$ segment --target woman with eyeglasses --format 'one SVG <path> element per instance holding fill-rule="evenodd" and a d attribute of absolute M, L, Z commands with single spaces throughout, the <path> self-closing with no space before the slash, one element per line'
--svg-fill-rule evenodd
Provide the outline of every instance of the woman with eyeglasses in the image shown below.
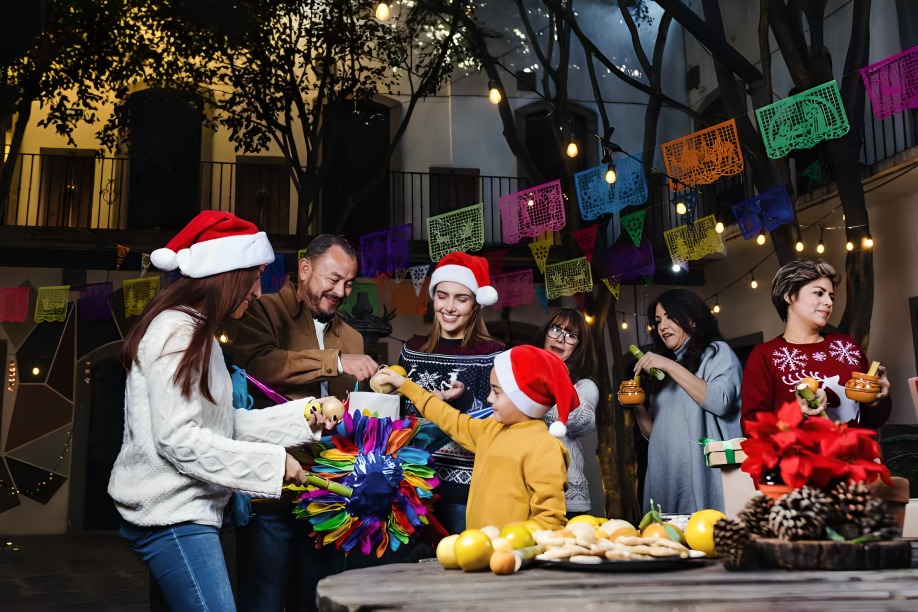
<path fill-rule="evenodd" d="M 580 399 L 580 407 L 569 414 L 566 435 L 561 438 L 567 449 L 570 457 L 568 472 L 568 487 L 565 493 L 568 519 L 580 514 L 589 513 L 591 509 L 589 486 L 584 471 L 585 463 L 581 439 L 596 429 L 595 412 L 599 397 L 598 387 L 591 379 L 596 358 L 586 321 L 580 312 L 572 308 L 561 308 L 554 313 L 540 331 L 535 344 L 557 355 L 565 362 Z M 557 420 L 557 408 L 553 406 L 543 418 L 549 426 Z"/>
<path fill-rule="evenodd" d="M 702 299 L 692 292 L 682 289 L 674 289 L 663 293 L 649 305 L 647 313 L 652 325 L 650 335 L 654 346 L 635 364 L 634 373 L 639 374 L 649 401 L 649 409 L 643 405 L 634 406 L 634 414 L 643 435 L 649 440 L 648 463 L 644 487 L 644 511 L 650 510 L 650 499 L 667 513 L 688 514 L 707 508 L 724 510 L 724 499 L 720 474 L 706 465 L 701 440 L 725 440 L 740 437 L 740 388 L 742 376 L 741 364 L 732 350 L 722 339 L 716 319 Z M 660 381 L 649 373 L 655 368 L 662 371 L 666 376 Z"/>

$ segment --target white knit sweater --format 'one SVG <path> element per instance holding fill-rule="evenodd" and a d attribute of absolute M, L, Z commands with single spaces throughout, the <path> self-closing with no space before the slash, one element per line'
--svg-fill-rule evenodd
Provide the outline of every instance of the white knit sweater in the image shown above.
<path fill-rule="evenodd" d="M 256 497 L 279 498 L 285 472 L 285 448 L 304 444 L 316 439 L 303 415 L 307 398 L 262 410 L 235 410 L 232 405 L 232 384 L 219 347 L 215 341 L 210 364 L 210 390 L 216 402 L 210 402 L 196 391 L 190 399 L 184 398 L 172 379 L 192 336 L 194 323 L 190 315 L 176 311 L 164 311 L 152 321 L 138 348 L 138 359 L 128 372 L 125 399 L 125 426 L 122 448 L 114 464 L 108 491 L 125 521 L 140 526 L 160 526 L 188 521 L 221 527 L 223 509 L 234 489 Z"/>

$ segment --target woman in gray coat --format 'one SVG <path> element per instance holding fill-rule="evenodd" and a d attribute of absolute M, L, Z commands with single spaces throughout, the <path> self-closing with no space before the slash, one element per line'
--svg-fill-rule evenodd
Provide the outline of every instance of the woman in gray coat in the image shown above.
<path fill-rule="evenodd" d="M 740 389 L 742 370 L 738 358 L 722 339 L 716 320 L 703 300 L 693 293 L 682 288 L 662 293 L 648 308 L 653 346 L 636 364 L 635 373 L 640 375 L 649 400 L 649 410 L 643 405 L 635 406 L 635 416 L 642 433 L 649 439 L 648 464 L 644 488 L 644 509 L 649 511 L 651 498 L 665 513 L 688 514 L 706 508 L 725 510 L 720 473 L 706 466 L 701 439 L 725 440 L 740 437 Z M 649 373 L 653 367 L 666 375 L 659 381 Z"/>

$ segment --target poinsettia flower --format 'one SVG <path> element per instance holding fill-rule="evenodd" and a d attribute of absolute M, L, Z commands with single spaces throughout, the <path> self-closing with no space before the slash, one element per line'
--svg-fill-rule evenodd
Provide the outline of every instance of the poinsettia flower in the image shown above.
<path fill-rule="evenodd" d="M 855 482 L 862 482 L 869 483 L 874 481 L 878 477 L 886 484 L 892 486 L 892 481 L 888 468 L 880 463 L 864 459 L 858 459 L 848 463 L 848 476 L 850 481 Z"/>
<path fill-rule="evenodd" d="M 879 457 L 879 446 L 875 439 L 875 435 L 873 431 L 861 428 L 852 428 L 846 424 L 838 423 L 835 428 L 834 435 L 823 438 L 820 442 L 820 451 L 824 454 L 837 457 L 856 457 L 864 459 L 874 459 Z"/>
<path fill-rule="evenodd" d="M 811 458 L 799 454 L 783 458 L 780 462 L 780 474 L 785 484 L 794 488 L 799 488 L 807 484 L 812 474 L 813 466 Z"/>

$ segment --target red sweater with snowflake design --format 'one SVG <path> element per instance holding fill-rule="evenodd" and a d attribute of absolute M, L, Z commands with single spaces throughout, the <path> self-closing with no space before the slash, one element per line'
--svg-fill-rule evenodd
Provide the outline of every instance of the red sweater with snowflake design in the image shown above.
<path fill-rule="evenodd" d="M 756 346 L 750 354 L 745 366 L 742 387 L 742 412 L 741 421 L 744 431 L 747 420 L 758 412 L 774 411 L 787 402 L 795 401 L 795 389 L 801 379 L 809 376 L 818 380 L 828 397 L 827 416 L 835 421 L 847 422 L 855 421 L 864 426 L 877 427 L 886 421 L 890 413 L 891 403 L 889 397 L 873 405 L 862 406 L 846 397 L 844 387 L 853 372 L 866 372 L 870 364 L 852 337 L 844 334 L 827 334 L 821 342 L 809 344 L 790 344 L 781 336 Z"/>

